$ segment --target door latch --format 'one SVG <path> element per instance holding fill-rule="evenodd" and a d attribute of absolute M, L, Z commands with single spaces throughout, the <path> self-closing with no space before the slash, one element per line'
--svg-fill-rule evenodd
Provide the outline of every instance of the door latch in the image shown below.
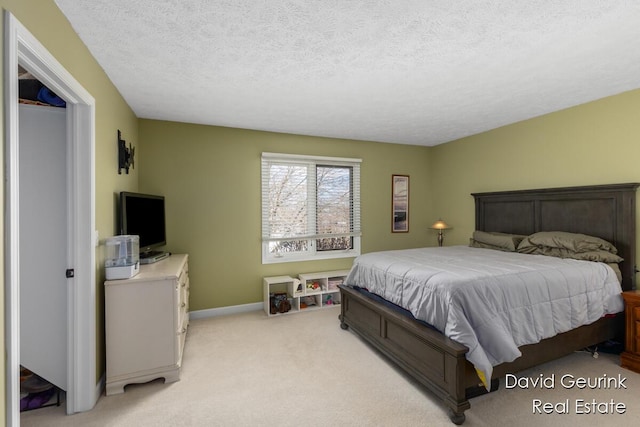
<path fill-rule="evenodd" d="M 67 269 L 66 272 L 66 278 L 73 278 L 75 274 L 75 273 L 74 269 Z"/>

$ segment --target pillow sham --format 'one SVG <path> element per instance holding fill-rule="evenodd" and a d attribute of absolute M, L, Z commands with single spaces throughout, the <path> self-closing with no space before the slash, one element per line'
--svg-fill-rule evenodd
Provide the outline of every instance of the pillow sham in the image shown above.
<path fill-rule="evenodd" d="M 605 251 L 613 254 L 617 254 L 617 249 L 610 243 L 603 239 L 583 234 L 555 231 L 551 232 L 540 232 L 532 234 L 524 238 L 518 246 L 517 251 L 525 253 L 531 253 L 532 248 L 553 248 L 562 249 L 576 253 L 581 253 L 597 251 Z"/>
<path fill-rule="evenodd" d="M 623 261 L 623 258 L 610 252 L 603 250 L 599 250 L 583 252 L 576 252 L 563 248 L 557 248 L 545 246 L 529 246 L 531 247 L 519 248 L 518 253 L 529 254 L 536 254 L 556 257 L 561 258 L 566 258 L 608 263 L 618 263 Z"/>
<path fill-rule="evenodd" d="M 622 283 L 622 274 L 618 264 L 616 263 L 608 263 L 608 266 L 613 269 L 619 282 Z"/>
<path fill-rule="evenodd" d="M 496 250 L 505 251 L 509 251 L 509 250 L 502 247 L 492 245 L 484 243 L 477 241 L 472 238 L 468 239 L 470 240 L 469 246 L 472 247 L 479 248 L 483 248 Z"/>
<path fill-rule="evenodd" d="M 514 252 L 520 243 L 526 236 L 520 235 L 497 232 L 486 232 L 477 230 L 473 232 L 470 242 L 470 247 L 478 247 Z"/>

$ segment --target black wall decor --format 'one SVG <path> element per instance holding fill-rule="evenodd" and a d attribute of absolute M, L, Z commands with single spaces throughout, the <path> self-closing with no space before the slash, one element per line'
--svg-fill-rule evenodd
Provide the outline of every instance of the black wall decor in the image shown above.
<path fill-rule="evenodd" d="M 126 145 L 126 141 L 121 138 L 121 131 L 119 130 L 117 131 L 118 139 L 118 174 L 122 174 L 121 170 L 124 169 L 127 174 L 129 173 L 129 167 L 134 168 L 134 157 L 135 149 L 130 143 L 128 148 Z"/>

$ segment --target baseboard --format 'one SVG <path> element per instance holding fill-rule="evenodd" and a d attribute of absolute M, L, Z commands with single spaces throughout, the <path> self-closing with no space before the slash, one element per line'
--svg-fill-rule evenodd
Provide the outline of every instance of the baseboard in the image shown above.
<path fill-rule="evenodd" d="M 189 318 L 193 320 L 226 315 L 235 314 L 253 311 L 258 311 L 263 309 L 263 303 L 261 302 L 256 303 L 240 305 L 224 307 L 209 309 L 193 311 L 189 311 Z"/>

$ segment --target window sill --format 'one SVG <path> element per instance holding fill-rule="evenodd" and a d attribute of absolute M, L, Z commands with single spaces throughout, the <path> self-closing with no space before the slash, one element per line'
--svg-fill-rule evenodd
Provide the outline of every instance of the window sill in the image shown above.
<path fill-rule="evenodd" d="M 267 258 L 263 253 L 262 264 L 272 264 L 283 263 L 298 262 L 322 260 L 349 258 L 354 258 L 360 255 L 360 251 L 352 250 L 346 251 L 333 251 L 329 254 L 319 253 L 312 255 L 296 255 L 290 254 L 279 257 L 271 256 Z"/>

